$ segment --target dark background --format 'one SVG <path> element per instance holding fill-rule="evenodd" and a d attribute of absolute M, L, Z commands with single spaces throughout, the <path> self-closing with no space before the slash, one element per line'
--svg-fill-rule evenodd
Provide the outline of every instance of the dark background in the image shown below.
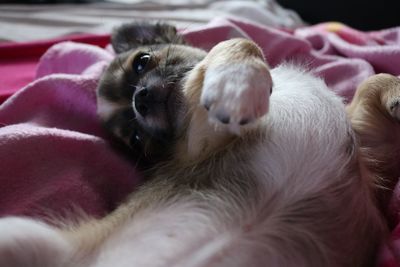
<path fill-rule="evenodd" d="M 363 30 L 377 30 L 396 26 L 400 26 L 400 0 L 327 0 L 278 0 L 276 1 L 285 7 L 296 11 L 304 21 L 313 24 L 320 22 L 333 21 L 341 22 L 358 29 Z"/>
<path fill-rule="evenodd" d="M 282 6 L 293 10 L 297 12 L 305 22 L 312 24 L 329 21 L 336 21 L 344 23 L 354 28 L 362 30 L 377 30 L 391 27 L 400 26 L 400 0 L 276 0 Z M 32 4 L 67 3 L 78 3 L 105 2 L 102 0 L 0 0 L 0 3 L 8 3 L 19 4 L 28 3 Z"/>
<path fill-rule="evenodd" d="M 102 2 L 106 2 L 102 0 L 0 0 L 0 4 L 53 4 L 72 3 L 85 3 Z"/>

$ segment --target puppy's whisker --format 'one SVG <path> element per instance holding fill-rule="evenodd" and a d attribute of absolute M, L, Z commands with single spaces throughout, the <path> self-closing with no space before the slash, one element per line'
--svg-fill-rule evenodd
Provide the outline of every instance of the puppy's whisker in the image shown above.
<path fill-rule="evenodd" d="M 179 31 L 180 29 L 180 34 L 175 37 L 175 41 L 178 41 L 176 40 L 180 39 L 184 42 L 187 42 L 183 39 L 185 38 L 182 38 L 182 33 L 183 33 L 194 26 L 195 24 L 193 23 L 188 24 L 186 27 L 184 27 L 180 28 Z"/>
<path fill-rule="evenodd" d="M 141 160 L 144 158 L 142 154 L 139 154 L 139 156 L 135 162 L 134 167 L 134 168 L 138 168 Z"/>
<path fill-rule="evenodd" d="M 167 66 L 170 53 L 171 49 L 171 45 L 172 44 L 168 45 L 166 56 L 164 67 L 165 71 L 167 67 Z"/>
<path fill-rule="evenodd" d="M 148 51 L 151 56 L 154 57 L 156 53 L 155 52 L 153 47 L 151 45 L 149 48 L 149 51 Z"/>

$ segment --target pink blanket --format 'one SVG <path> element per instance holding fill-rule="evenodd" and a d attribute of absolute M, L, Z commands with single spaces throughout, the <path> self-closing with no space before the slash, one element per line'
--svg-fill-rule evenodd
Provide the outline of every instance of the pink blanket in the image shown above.
<path fill-rule="evenodd" d="M 35 81 L 19 91 L 0 106 L 0 216 L 13 215 L 42 216 L 50 212 L 55 216 L 67 216 L 75 210 L 80 210 L 94 216 L 102 216 L 114 208 L 141 180 L 134 163 L 109 145 L 106 135 L 99 124 L 96 114 L 95 89 L 101 73 L 114 56 L 109 51 L 93 46 L 69 42 L 65 42 L 54 46 L 44 55 L 39 63 Z M 234 37 L 244 37 L 253 39 L 262 47 L 269 63 L 274 66 L 285 60 L 301 63 L 326 80 L 333 90 L 344 97 L 346 101 L 350 101 L 357 85 L 363 80 L 374 73 L 385 72 L 400 75 L 400 28 L 368 33 L 359 32 L 340 24 L 330 23 L 299 29 L 292 33 L 234 20 L 216 19 L 203 27 L 185 31 L 184 35 L 189 42 L 196 46 L 208 49 L 220 41 Z M 382 267 L 395 266 L 400 262 L 400 226 L 394 229 L 391 240 L 382 246 L 382 250 L 378 265 Z M 395 190 L 391 207 L 392 219 L 399 223 L 400 200 L 400 184 Z"/>

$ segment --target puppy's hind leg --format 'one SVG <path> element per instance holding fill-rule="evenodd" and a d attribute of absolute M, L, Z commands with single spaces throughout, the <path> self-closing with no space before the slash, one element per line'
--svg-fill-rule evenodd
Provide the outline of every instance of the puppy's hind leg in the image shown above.
<path fill-rule="evenodd" d="M 400 78 L 387 74 L 378 74 L 369 78 L 359 86 L 351 103 L 347 108 L 347 111 L 352 123 L 352 126 L 357 134 L 359 140 L 363 162 L 368 171 L 372 174 L 373 182 L 381 188 L 392 189 L 400 175 L 400 168 L 396 159 L 400 156 L 399 150 L 400 146 Z M 386 206 L 388 191 L 384 189 L 379 196 L 384 207 Z"/>

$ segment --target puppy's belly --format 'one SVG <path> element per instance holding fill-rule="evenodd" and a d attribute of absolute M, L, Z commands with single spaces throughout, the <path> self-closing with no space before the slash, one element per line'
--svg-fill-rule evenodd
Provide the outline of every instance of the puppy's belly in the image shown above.
<path fill-rule="evenodd" d="M 343 247 L 345 259 L 354 247 L 352 241 L 340 241 L 330 240 L 329 231 L 335 231 L 336 235 L 351 236 L 355 233 L 345 224 L 350 222 L 352 209 L 357 202 L 347 203 L 349 208 L 343 207 L 347 197 L 351 196 L 358 201 L 360 196 L 352 191 L 360 189 L 356 180 L 347 182 L 355 177 L 349 177 L 347 166 L 352 156 L 347 150 L 347 146 L 353 145 L 349 133 L 349 127 L 341 100 L 328 90 L 322 81 L 291 68 L 281 67 L 272 71 L 275 86 L 271 101 L 271 109 L 265 118 L 262 132 L 267 138 L 261 138 L 258 144 L 239 147 L 237 153 L 250 156 L 243 162 L 230 162 L 231 169 L 250 170 L 255 174 L 254 180 L 261 186 L 249 195 L 249 203 L 242 203 L 243 207 L 233 207 L 236 211 L 235 217 L 240 219 L 235 221 L 228 215 L 223 214 L 224 210 L 212 206 L 199 198 L 186 199 L 178 198 L 176 202 L 138 213 L 115 232 L 102 246 L 93 267 L 126 266 L 144 266 L 148 267 L 169 266 L 265 266 L 266 261 L 272 266 L 323 266 L 327 246 Z M 346 182 L 349 186 L 333 198 L 328 189 L 335 191 L 334 187 Z M 224 202 L 225 195 L 230 192 L 217 192 L 218 201 Z M 343 225 L 336 223 L 341 215 Z M 281 216 L 286 219 L 279 222 Z M 227 185 L 228 190 L 233 188 Z"/>
<path fill-rule="evenodd" d="M 274 82 L 274 90 L 270 100 L 270 112 L 265 116 L 264 126 L 267 130 L 267 139 L 253 155 L 254 169 L 264 170 L 264 175 L 258 175 L 264 179 L 273 179 L 273 186 L 287 190 L 293 189 L 298 192 L 304 193 L 319 189 L 332 182 L 333 178 L 346 175 L 346 166 L 353 157 L 354 142 L 351 127 L 347 119 L 343 103 L 341 99 L 328 89 L 323 81 L 292 66 L 281 66 L 271 70 Z M 299 191 L 299 187 L 305 189 Z"/>

